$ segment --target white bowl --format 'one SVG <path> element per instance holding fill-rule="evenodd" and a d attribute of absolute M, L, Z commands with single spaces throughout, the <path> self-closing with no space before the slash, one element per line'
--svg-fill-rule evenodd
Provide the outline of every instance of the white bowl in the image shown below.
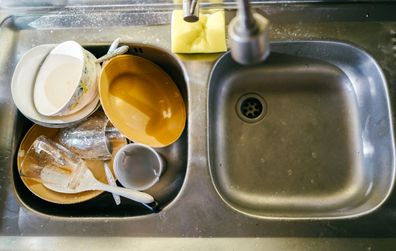
<path fill-rule="evenodd" d="M 45 59 L 38 72 L 35 83 L 33 94 L 34 103 L 36 108 L 39 113 L 45 116 L 60 116 L 69 115 L 79 111 L 94 99 L 97 95 L 95 56 L 81 47 L 81 45 L 74 41 L 66 41 L 56 46 L 48 55 Z"/>
<path fill-rule="evenodd" d="M 57 45 L 51 44 L 46 44 L 35 47 L 26 52 L 19 61 L 16 67 L 12 78 L 11 87 L 12 98 L 19 111 L 26 117 L 35 123 L 47 127 L 53 127 L 58 128 L 65 127 L 77 123 L 92 114 L 99 106 L 99 98 L 97 95 L 93 101 L 77 113 L 66 116 L 50 117 L 39 114 L 35 108 L 33 100 L 33 91 L 35 79 L 40 66 L 48 54 Z M 96 65 L 96 73 L 97 81 L 100 74 L 101 68 L 99 64 Z"/>

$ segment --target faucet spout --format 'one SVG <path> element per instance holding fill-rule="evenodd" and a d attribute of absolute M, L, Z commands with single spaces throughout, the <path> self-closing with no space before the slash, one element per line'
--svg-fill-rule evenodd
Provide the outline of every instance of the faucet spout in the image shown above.
<path fill-rule="evenodd" d="M 249 0 L 238 0 L 238 12 L 236 17 L 230 22 L 228 30 L 232 57 L 237 62 L 241 64 L 254 64 L 265 60 L 268 56 L 270 51 L 269 34 L 269 21 L 262 16 L 252 11 L 250 5 Z"/>
<path fill-rule="evenodd" d="M 183 19 L 187 22 L 197 22 L 199 19 L 199 5 L 198 1 L 200 0 L 183 0 Z"/>
<path fill-rule="evenodd" d="M 242 32 L 244 30 L 247 32 L 256 31 L 257 26 L 257 22 L 254 18 L 253 13 L 251 10 L 249 0 L 242 0 L 237 2 L 238 6 L 238 10 L 239 10 L 237 14 L 240 21 L 239 26 L 238 28 L 242 28 Z"/>

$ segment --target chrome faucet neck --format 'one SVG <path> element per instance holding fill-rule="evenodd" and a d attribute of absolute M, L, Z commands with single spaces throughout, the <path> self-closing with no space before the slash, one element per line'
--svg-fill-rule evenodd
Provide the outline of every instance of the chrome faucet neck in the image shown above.
<path fill-rule="evenodd" d="M 266 59 L 270 52 L 269 33 L 269 21 L 262 16 L 252 11 L 248 0 L 238 0 L 238 12 L 236 17 L 230 22 L 228 30 L 232 58 L 237 62 L 244 65 L 258 63 Z"/>
<path fill-rule="evenodd" d="M 199 0 L 183 0 L 183 19 L 187 22 L 197 22 L 199 19 Z"/>
<path fill-rule="evenodd" d="M 241 0 L 237 2 L 238 7 L 238 11 L 237 15 L 240 21 L 239 22 L 239 27 L 237 28 L 240 28 L 241 32 L 246 32 L 250 33 L 250 31 L 258 29 L 257 28 L 257 23 L 255 19 L 254 18 L 253 13 L 251 9 L 249 0 Z"/>

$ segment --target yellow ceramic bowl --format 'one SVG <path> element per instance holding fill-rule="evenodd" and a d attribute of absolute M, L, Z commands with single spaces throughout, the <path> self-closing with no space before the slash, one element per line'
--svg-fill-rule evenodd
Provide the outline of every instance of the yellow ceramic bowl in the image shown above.
<path fill-rule="evenodd" d="M 184 130 L 186 118 L 186 108 L 182 97 L 176 85 L 169 75 L 158 66 L 152 62 L 141 57 L 130 55 L 122 55 L 114 58 L 104 65 L 101 75 L 99 85 L 100 100 L 103 108 L 106 114 L 114 126 L 123 134 L 132 141 L 148 145 L 154 147 L 163 147 L 171 144 L 177 140 Z"/>

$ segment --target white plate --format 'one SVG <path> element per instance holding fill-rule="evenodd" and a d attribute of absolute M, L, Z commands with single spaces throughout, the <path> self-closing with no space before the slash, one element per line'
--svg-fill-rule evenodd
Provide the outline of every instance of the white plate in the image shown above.
<path fill-rule="evenodd" d="M 12 79 L 11 86 L 12 97 L 16 106 L 23 115 L 32 121 L 38 124 L 49 127 L 64 127 L 68 126 L 72 123 L 75 123 L 85 118 L 94 112 L 98 107 L 99 97 L 95 97 L 95 99 L 80 111 L 74 114 L 66 116 L 50 117 L 39 114 L 34 106 L 33 97 L 33 92 L 35 79 L 39 69 L 45 58 L 56 45 L 52 44 L 47 44 L 43 45 L 40 45 L 31 49 L 24 54 L 16 66 Z M 97 82 L 102 67 L 97 63 Z"/>

